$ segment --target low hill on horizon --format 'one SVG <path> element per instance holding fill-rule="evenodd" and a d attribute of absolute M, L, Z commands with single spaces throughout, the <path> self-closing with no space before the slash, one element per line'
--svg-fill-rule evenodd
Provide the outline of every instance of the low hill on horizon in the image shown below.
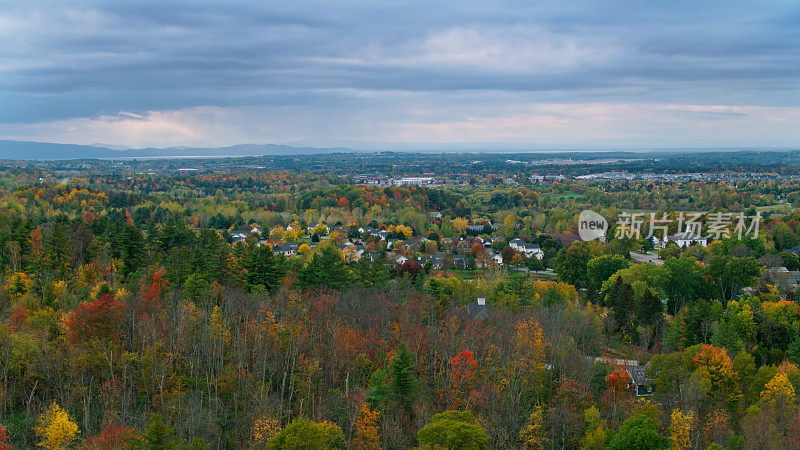
<path fill-rule="evenodd" d="M 155 158 L 206 157 L 231 157 L 331 153 L 357 153 L 358 151 L 347 148 L 330 148 L 300 147 L 272 144 L 244 144 L 217 148 L 197 147 L 144 148 L 140 149 L 117 150 L 105 147 L 90 145 L 62 144 L 24 141 L 0 140 L 0 159 L 25 160 L 58 160 L 81 159 L 110 159 Z"/>

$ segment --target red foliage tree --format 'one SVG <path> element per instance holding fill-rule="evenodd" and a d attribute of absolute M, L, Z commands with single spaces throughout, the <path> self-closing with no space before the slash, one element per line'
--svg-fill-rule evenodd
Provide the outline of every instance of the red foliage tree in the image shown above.
<path fill-rule="evenodd" d="M 95 221 L 96 216 L 93 212 L 89 211 L 82 213 L 82 220 L 86 223 L 91 224 Z"/>
<path fill-rule="evenodd" d="M 510 263 L 513 259 L 513 257 L 518 253 L 512 247 L 508 246 L 506 246 L 501 252 L 501 254 L 503 258 L 503 262 L 506 263 Z"/>
<path fill-rule="evenodd" d="M 128 428 L 122 425 L 111 423 L 102 427 L 97 436 L 89 437 L 86 441 L 85 445 L 87 449 L 97 450 L 101 450 L 113 448 L 127 448 L 136 436 L 136 432 L 133 428 Z"/>
<path fill-rule="evenodd" d="M 139 294 L 136 309 L 136 314 L 139 318 L 143 318 L 161 309 L 161 298 L 166 286 L 166 278 L 164 277 L 165 271 L 163 267 L 154 272 L 149 283 L 145 284 Z"/>
<path fill-rule="evenodd" d="M 402 264 L 398 270 L 402 274 L 409 274 L 412 278 L 416 278 L 417 275 L 423 270 L 423 266 L 419 263 L 415 261 L 407 261 Z"/>
<path fill-rule="evenodd" d="M 89 302 L 84 302 L 72 311 L 67 320 L 67 339 L 73 343 L 80 343 L 93 338 L 116 338 L 119 333 L 119 326 L 125 315 L 126 304 L 110 294 L 105 294 L 96 300 Z"/>
<path fill-rule="evenodd" d="M 606 383 L 608 387 L 607 391 L 604 393 L 604 397 L 607 403 L 610 403 L 613 408 L 613 419 L 618 420 L 618 409 L 624 401 L 631 397 L 629 386 L 630 386 L 631 378 L 625 369 L 617 369 L 606 377 Z"/>
<path fill-rule="evenodd" d="M 0 450 L 10 450 L 14 447 L 8 443 L 10 439 L 10 437 L 7 432 L 5 427 L 2 425 L 0 425 Z"/>
<path fill-rule="evenodd" d="M 473 357 L 473 353 L 469 350 L 463 350 L 450 360 L 451 374 L 451 407 L 456 408 L 460 407 L 464 401 L 464 396 L 472 389 L 478 370 L 478 364 Z"/>
<path fill-rule="evenodd" d="M 22 326 L 31 314 L 29 310 L 23 306 L 19 308 L 15 309 L 9 317 L 8 320 L 9 325 L 18 331 Z"/>

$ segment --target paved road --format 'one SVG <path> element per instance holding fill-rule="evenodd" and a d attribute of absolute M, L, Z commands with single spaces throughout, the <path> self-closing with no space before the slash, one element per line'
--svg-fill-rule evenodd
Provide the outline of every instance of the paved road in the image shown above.
<path fill-rule="evenodd" d="M 659 259 L 657 255 L 652 253 L 645 254 L 636 252 L 630 252 L 630 255 L 633 260 L 640 263 L 653 263 L 657 265 L 662 265 L 663 261 Z"/>

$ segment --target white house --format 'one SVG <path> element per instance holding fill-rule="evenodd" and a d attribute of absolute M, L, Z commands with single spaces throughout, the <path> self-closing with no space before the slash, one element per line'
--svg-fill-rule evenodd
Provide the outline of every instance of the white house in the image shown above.
<path fill-rule="evenodd" d="M 490 254 L 491 259 L 495 261 L 498 265 L 502 265 L 503 263 L 503 258 L 501 254 L 499 253 L 494 253 Z"/>
<path fill-rule="evenodd" d="M 519 238 L 515 238 L 508 243 L 509 246 L 513 249 L 520 252 L 524 249 L 525 245 L 525 242 Z"/>
<path fill-rule="evenodd" d="M 524 255 L 526 258 L 535 257 L 540 260 L 544 258 L 544 253 L 538 244 L 528 244 L 518 238 L 516 238 L 509 242 L 509 246 L 513 249 Z"/>
<path fill-rule="evenodd" d="M 664 246 L 666 246 L 668 242 L 674 242 L 678 247 L 682 248 L 687 247 L 694 244 L 698 244 L 704 247 L 708 246 L 707 245 L 707 238 L 687 231 L 687 232 L 676 234 L 677 235 L 667 236 L 664 240 Z"/>

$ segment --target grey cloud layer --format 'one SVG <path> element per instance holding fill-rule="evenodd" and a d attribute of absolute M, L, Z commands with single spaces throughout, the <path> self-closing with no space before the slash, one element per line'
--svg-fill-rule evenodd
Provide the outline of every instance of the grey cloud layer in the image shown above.
<path fill-rule="evenodd" d="M 295 107 L 319 113 L 371 111 L 385 119 L 413 116 L 414 103 L 405 96 L 424 93 L 426 109 L 439 100 L 468 109 L 474 104 L 487 109 L 499 91 L 521 103 L 644 102 L 800 107 L 800 3 L 795 1 L 771 2 L 624 2 L 620 1 L 484 2 L 300 2 L 96 1 L 50 1 L 0 2 L 0 125 L 33 123 L 132 112 L 176 110 L 198 106 L 231 107 L 265 105 Z"/>

